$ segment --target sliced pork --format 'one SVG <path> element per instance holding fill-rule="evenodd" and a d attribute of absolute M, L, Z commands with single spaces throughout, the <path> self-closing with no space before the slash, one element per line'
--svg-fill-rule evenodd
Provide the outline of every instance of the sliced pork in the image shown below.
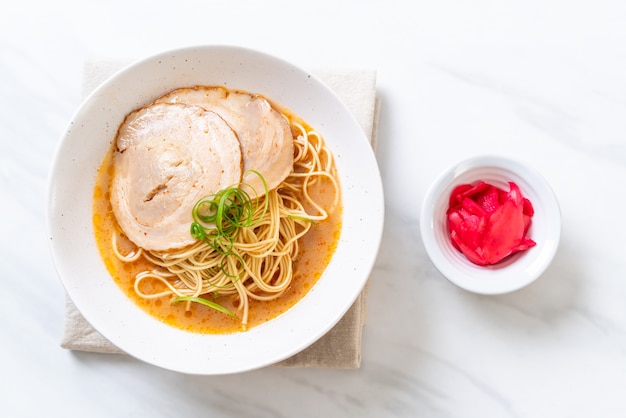
<path fill-rule="evenodd" d="M 111 185 L 111 201 L 114 213 L 121 228 L 130 240 L 138 246 L 148 250 L 166 250 L 180 248 L 196 242 L 190 233 L 193 206 L 201 198 L 241 181 L 242 171 L 242 156 L 240 143 L 236 134 L 226 121 L 216 113 L 197 106 L 182 104 L 161 104 L 149 105 L 130 114 L 119 128 L 114 157 L 114 173 Z"/>
<path fill-rule="evenodd" d="M 263 184 L 257 175 L 246 171 L 255 170 L 262 174 L 270 190 L 274 189 L 288 176 L 292 169 L 294 148 L 293 139 L 289 123 L 285 117 L 272 107 L 268 101 L 261 97 L 243 92 L 231 91 L 221 87 L 210 87 L 201 86 L 190 88 L 181 88 L 173 91 L 160 98 L 155 102 L 174 103 L 181 103 L 200 106 L 204 109 L 218 113 L 232 128 L 236 132 L 241 145 L 243 164 L 243 182 L 252 186 L 258 195 L 264 193 Z"/>

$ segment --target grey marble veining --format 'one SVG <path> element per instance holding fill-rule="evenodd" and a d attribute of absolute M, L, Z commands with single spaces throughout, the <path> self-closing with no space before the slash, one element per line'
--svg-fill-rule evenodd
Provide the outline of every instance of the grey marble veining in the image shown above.
<path fill-rule="evenodd" d="M 387 417 L 622 417 L 626 415 L 626 262 L 624 255 L 626 178 L 626 5 L 618 0 L 592 2 L 528 1 L 519 3 L 486 1 L 390 2 L 313 2 L 305 6 L 282 0 L 230 2 L 111 1 L 89 6 L 64 0 L 53 2 L 23 1 L 0 14 L 0 346 L 0 403 L 4 417 L 130 416 Z M 351 371 L 267 368 L 237 375 L 214 377 L 188 376 L 162 370 L 125 356 L 67 352 L 59 347 L 63 323 L 64 292 L 49 255 L 44 214 L 48 173 L 58 141 L 81 100 L 81 68 L 87 58 L 130 59 L 180 45 L 199 43 L 235 44 L 263 50 L 305 67 L 375 68 L 381 105 L 378 154 L 386 196 L 386 224 L 381 248 L 370 284 L 361 369 Z M 559 199 L 563 221 L 561 244 L 552 264 L 538 281 L 518 292 L 497 296 L 472 295 L 450 284 L 430 263 L 419 236 L 419 209 L 429 184 L 448 166 L 470 155 L 491 152 L 518 157 L 532 164 L 547 178 Z"/>

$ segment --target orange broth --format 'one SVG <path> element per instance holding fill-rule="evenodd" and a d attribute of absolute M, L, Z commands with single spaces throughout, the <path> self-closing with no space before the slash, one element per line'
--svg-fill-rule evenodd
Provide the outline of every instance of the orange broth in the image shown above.
<path fill-rule="evenodd" d="M 242 331 L 241 317 L 232 318 L 211 308 L 195 303 L 170 303 L 172 295 L 152 299 L 145 299 L 138 296 L 134 288 L 135 277 L 138 273 L 155 268 L 153 264 L 141 257 L 136 262 L 122 262 L 114 254 L 112 248 L 112 232 L 117 231 L 118 247 L 123 255 L 135 250 L 135 246 L 125 238 L 114 216 L 109 198 L 109 188 L 114 169 L 113 161 L 114 144 L 106 155 L 98 172 L 93 197 L 93 222 L 96 241 L 102 258 L 108 271 L 124 293 L 142 309 L 157 319 L 172 326 L 185 330 L 198 333 L 221 334 Z M 321 276 L 328 264 L 336 248 L 341 229 L 341 207 L 330 212 L 328 219 L 313 225 L 307 234 L 299 240 L 299 253 L 293 264 L 294 274 L 289 288 L 278 298 L 268 301 L 249 300 L 249 313 L 247 330 L 268 321 L 285 312 L 305 296 Z M 311 195 L 324 207 L 330 207 L 333 197 L 332 185 L 321 182 L 319 186 L 313 187 Z M 165 289 L 163 284 L 144 280 L 141 290 L 147 293 L 157 293 Z M 220 296 L 215 301 L 238 314 L 234 296 Z"/>

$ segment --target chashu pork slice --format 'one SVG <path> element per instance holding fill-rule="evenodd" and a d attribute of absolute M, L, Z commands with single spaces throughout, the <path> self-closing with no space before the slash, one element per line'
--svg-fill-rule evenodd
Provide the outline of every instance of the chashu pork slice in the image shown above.
<path fill-rule="evenodd" d="M 242 161 L 240 145 L 236 135 L 227 123 L 217 114 L 199 107 L 180 104 L 154 104 L 129 114 L 118 131 L 114 156 L 114 171 L 110 192 L 113 211 L 122 230 L 133 243 L 147 250 L 160 251 L 181 248 L 196 242 L 190 232 L 193 206 L 202 198 L 241 181 Z"/>
<path fill-rule="evenodd" d="M 283 115 L 271 106 L 267 100 L 261 97 L 244 92 L 229 90 L 222 87 L 202 86 L 176 89 L 156 100 L 156 102 L 181 103 L 200 106 L 207 110 L 213 111 L 222 116 L 237 134 L 241 145 L 243 161 L 243 178 L 242 182 L 253 187 L 257 194 L 263 194 L 264 190 L 262 181 L 258 176 L 248 170 L 255 170 L 262 174 L 270 191 L 274 189 L 288 176 L 292 169 L 294 156 L 294 143 L 289 123 Z"/>

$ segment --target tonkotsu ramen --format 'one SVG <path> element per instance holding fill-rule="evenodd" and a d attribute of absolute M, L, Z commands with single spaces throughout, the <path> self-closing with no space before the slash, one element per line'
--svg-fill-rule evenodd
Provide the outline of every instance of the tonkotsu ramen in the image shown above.
<path fill-rule="evenodd" d="M 202 333 L 226 333 L 246 330 L 280 315 L 300 300 L 321 276 L 334 252 L 341 229 L 341 192 L 333 156 L 321 135 L 295 114 L 260 95 L 221 87 L 195 86 L 179 88 L 128 114 L 118 130 L 110 150 L 100 168 L 94 192 L 94 228 L 99 249 L 107 268 L 122 290 L 143 309 L 158 319 L 175 327 Z"/>

